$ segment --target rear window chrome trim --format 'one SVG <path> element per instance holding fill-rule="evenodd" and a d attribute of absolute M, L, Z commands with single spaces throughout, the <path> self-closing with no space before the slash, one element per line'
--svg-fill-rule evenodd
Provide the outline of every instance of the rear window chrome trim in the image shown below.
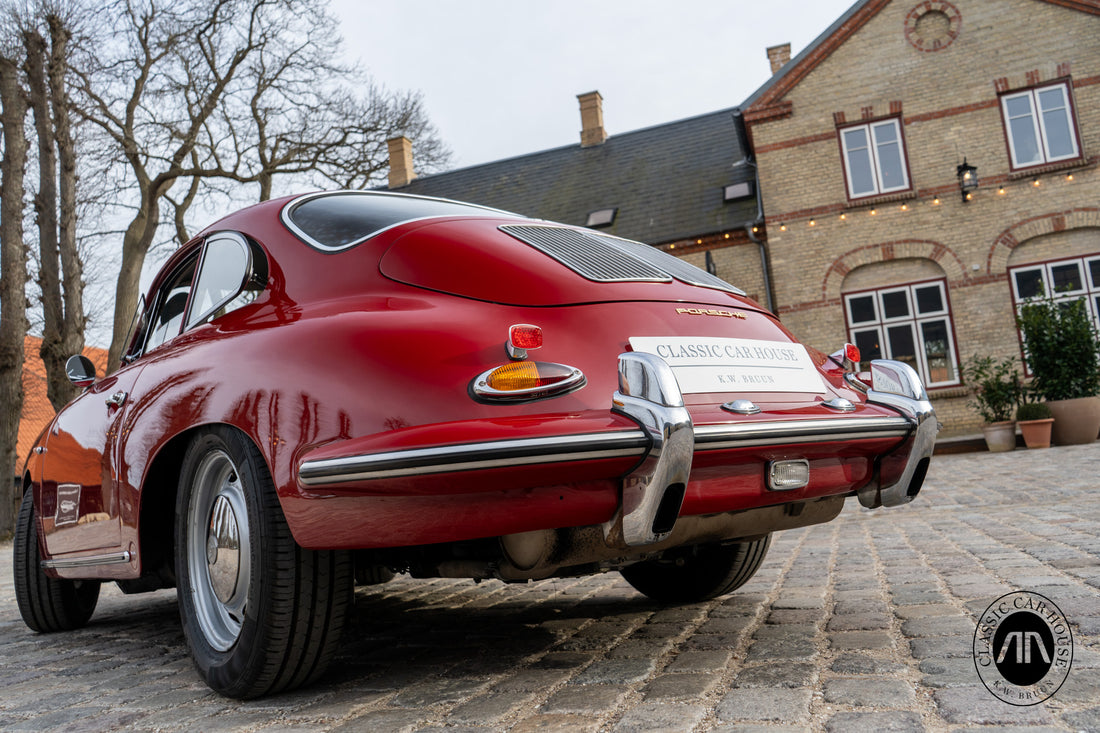
<path fill-rule="evenodd" d="M 452 218 L 461 214 L 439 214 L 405 219 L 375 230 L 346 244 L 338 245 L 330 245 L 322 243 L 306 232 L 293 221 L 292 213 L 299 205 L 318 198 L 334 196 L 373 196 L 412 199 L 453 204 L 484 212 L 483 216 L 496 217 L 501 216 L 520 219 L 525 218 L 517 214 L 484 206 L 435 197 L 377 191 L 336 190 L 315 192 L 298 196 L 287 202 L 280 211 L 280 220 L 287 229 L 299 239 L 312 248 L 325 253 L 339 253 L 355 247 L 393 228 L 415 222 L 435 219 Z M 477 216 L 477 211 L 471 211 L 469 216 Z"/>

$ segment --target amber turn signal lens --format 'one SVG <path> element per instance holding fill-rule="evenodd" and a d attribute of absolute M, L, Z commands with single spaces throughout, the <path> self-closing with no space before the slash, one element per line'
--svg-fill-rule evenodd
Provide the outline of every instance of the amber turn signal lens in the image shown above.
<path fill-rule="evenodd" d="M 518 362 L 499 367 L 491 372 L 485 380 L 488 386 L 495 390 L 509 392 L 536 388 L 551 385 L 569 378 L 573 372 L 570 368 L 559 364 L 536 362 Z"/>
<path fill-rule="evenodd" d="M 584 385 L 586 380 L 581 371 L 569 366 L 555 363 L 522 361 L 501 365 L 484 373 L 475 379 L 472 385 L 473 393 L 479 398 L 491 401 L 515 401 L 539 399 L 566 393 Z"/>

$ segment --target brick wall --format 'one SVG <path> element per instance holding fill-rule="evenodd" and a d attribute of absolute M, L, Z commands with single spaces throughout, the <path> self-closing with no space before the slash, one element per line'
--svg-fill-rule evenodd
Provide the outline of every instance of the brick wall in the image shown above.
<path fill-rule="evenodd" d="M 845 292 L 938 277 L 947 279 L 959 357 L 963 361 L 974 355 L 1019 356 L 1007 266 L 1100 250 L 1100 16 L 1037 0 L 960 0 L 932 3 L 954 13 L 958 36 L 935 53 L 915 48 L 905 36 L 907 18 L 918 2 L 878 1 L 864 7 L 863 25 L 838 43 L 823 43 L 818 62 L 781 96 L 767 101 L 773 111 L 750 123 L 759 168 L 778 309 L 785 324 L 810 345 L 830 352 L 847 337 L 840 296 Z M 1067 77 L 1073 81 L 1077 121 L 1086 162 L 1067 168 L 1054 166 L 1035 175 L 1013 175 L 998 100 L 998 89 L 1014 89 Z M 836 128 L 840 119 L 850 123 L 900 112 L 913 191 L 861 205 L 848 202 Z M 980 420 L 970 408 L 965 387 L 932 394 L 948 433 L 973 432 Z M 964 158 L 978 169 L 980 187 L 969 202 L 962 202 L 954 169 Z"/>

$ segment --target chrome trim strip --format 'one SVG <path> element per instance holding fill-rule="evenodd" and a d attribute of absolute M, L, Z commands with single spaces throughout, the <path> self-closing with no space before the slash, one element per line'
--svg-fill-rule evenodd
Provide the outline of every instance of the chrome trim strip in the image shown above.
<path fill-rule="evenodd" d="M 91 567 L 97 566 L 130 563 L 133 554 L 129 551 L 116 552 L 103 555 L 86 556 L 75 558 L 68 558 L 45 560 L 41 562 L 42 568 L 53 569 L 61 569 Z"/>
<path fill-rule="evenodd" d="M 306 486 L 312 486 L 354 481 L 503 467 L 544 464 L 580 460 L 642 456 L 648 449 L 648 439 L 640 429 L 616 432 L 506 440 L 369 454 L 303 462 L 299 470 L 299 481 Z"/>
<path fill-rule="evenodd" d="M 781 443 L 806 443 L 840 441 L 881 438 L 906 438 L 912 429 L 912 421 L 900 417 L 834 418 L 776 421 L 749 421 L 737 423 L 695 426 L 696 451 L 715 450 Z"/>

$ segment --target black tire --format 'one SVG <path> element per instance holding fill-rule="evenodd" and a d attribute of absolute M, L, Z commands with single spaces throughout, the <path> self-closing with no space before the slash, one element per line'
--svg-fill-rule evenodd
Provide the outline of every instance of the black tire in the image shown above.
<path fill-rule="evenodd" d="M 770 542 L 770 534 L 758 540 L 722 545 L 699 545 L 666 552 L 660 559 L 644 561 L 621 569 L 621 574 L 631 586 L 651 599 L 665 603 L 687 603 L 707 600 L 729 593 L 747 582 L 758 570 L 766 555 Z"/>
<path fill-rule="evenodd" d="M 26 625 L 35 631 L 44 633 L 78 629 L 86 625 L 96 609 L 101 583 L 97 580 L 67 580 L 48 577 L 42 570 L 32 493 L 29 489 L 24 494 L 18 516 L 14 540 L 13 565 L 15 590 L 20 613 Z"/>
<path fill-rule="evenodd" d="M 353 592 L 351 554 L 344 551 L 312 551 L 299 548 L 289 530 L 264 459 L 251 441 L 230 427 L 214 427 L 196 436 L 184 456 L 176 505 L 175 545 L 178 601 L 185 635 L 196 669 L 212 689 L 231 698 L 247 699 L 292 689 L 315 681 L 326 669 L 338 646 Z"/>

